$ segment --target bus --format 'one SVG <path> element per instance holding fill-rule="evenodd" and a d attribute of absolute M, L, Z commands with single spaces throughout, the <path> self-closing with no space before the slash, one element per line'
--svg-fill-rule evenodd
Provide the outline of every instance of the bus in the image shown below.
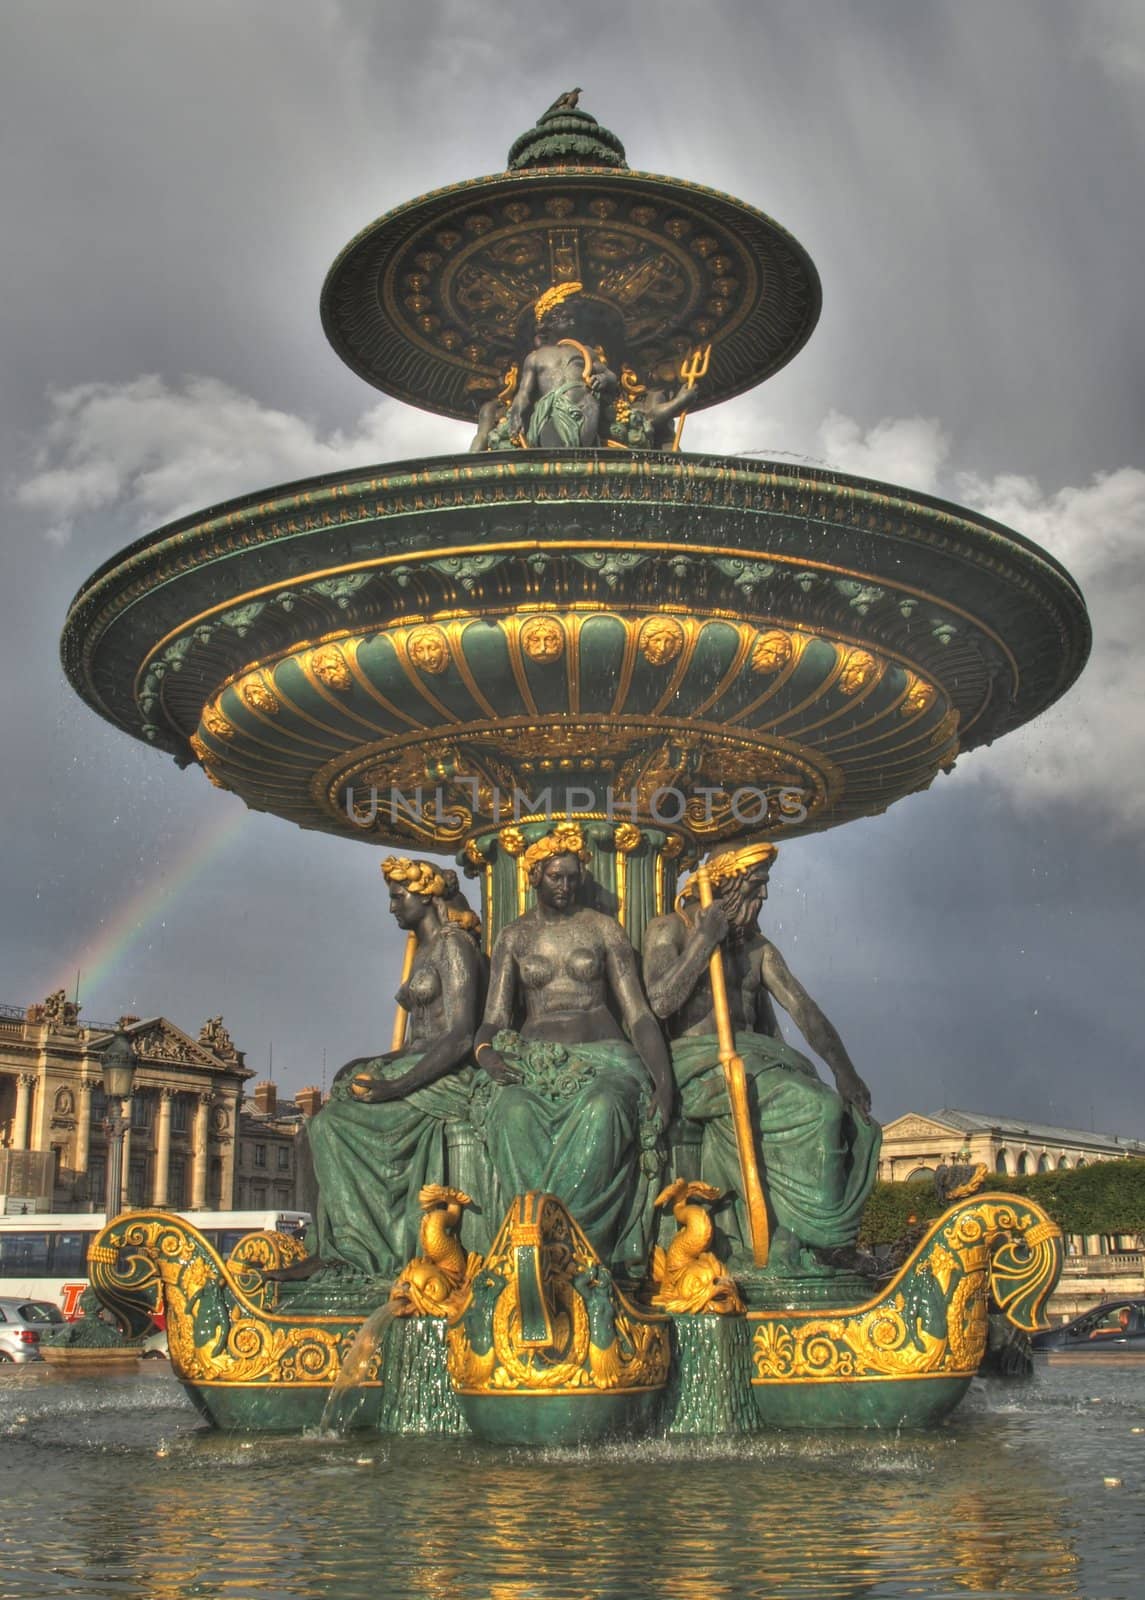
<path fill-rule="evenodd" d="M 0 1298 L 26 1298 L 57 1304 L 68 1321 L 79 1316 L 79 1300 L 87 1285 L 87 1257 L 90 1244 L 106 1223 L 102 1213 L 0 1215 Z M 224 1259 L 242 1237 L 253 1231 L 272 1230 L 301 1238 L 312 1221 L 309 1212 L 283 1210 L 243 1211 L 197 1211 L 178 1214 L 195 1227 Z"/>

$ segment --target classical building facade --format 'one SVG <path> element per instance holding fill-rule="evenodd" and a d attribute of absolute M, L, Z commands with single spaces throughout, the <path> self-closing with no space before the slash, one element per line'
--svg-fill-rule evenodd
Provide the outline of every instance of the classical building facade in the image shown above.
<path fill-rule="evenodd" d="M 124 1149 L 122 1205 L 165 1205 L 182 1209 L 229 1209 L 234 1205 L 240 1109 L 245 1081 L 253 1076 L 219 1018 L 210 1018 L 193 1038 L 164 1017 L 119 1019 L 117 1025 L 82 1022 L 78 1008 L 59 993 L 30 1007 L 0 1006 L 0 1209 L 103 1210 L 107 1169 L 106 1104 L 102 1087 L 100 1051 L 113 1027 L 123 1025 L 136 1055 L 136 1072 Z"/>
<path fill-rule="evenodd" d="M 314 1211 L 309 1164 L 305 1152 L 304 1126 L 322 1105 L 322 1092 L 314 1086 L 301 1089 L 293 1099 L 280 1099 L 274 1082 L 263 1080 L 254 1086 L 252 1098 L 246 1101 L 239 1117 L 239 1140 L 236 1176 L 235 1205 L 238 1209 L 259 1210 L 269 1208 Z"/>
<path fill-rule="evenodd" d="M 1094 1162 L 1145 1156 L 1145 1141 L 946 1108 L 933 1114 L 906 1113 L 885 1126 L 878 1177 L 894 1182 L 931 1177 L 940 1164 L 983 1163 L 993 1172 L 1010 1175 L 1076 1169 Z M 1072 1269 L 1103 1272 L 1112 1257 L 1123 1258 L 1127 1269 L 1140 1280 L 1142 1260 L 1137 1237 L 1117 1234 L 1067 1236 L 1067 1281 Z M 1063 1297 L 1068 1281 L 1055 1298 L 1055 1309 L 1072 1303 Z"/>
<path fill-rule="evenodd" d="M 896 1182 L 931 1176 L 938 1165 L 964 1162 L 985 1163 L 991 1171 L 1010 1175 L 1076 1168 L 1095 1161 L 1145 1155 L 1145 1142 L 1137 1140 L 946 1108 L 931 1114 L 907 1113 L 885 1125 L 878 1178 Z"/>

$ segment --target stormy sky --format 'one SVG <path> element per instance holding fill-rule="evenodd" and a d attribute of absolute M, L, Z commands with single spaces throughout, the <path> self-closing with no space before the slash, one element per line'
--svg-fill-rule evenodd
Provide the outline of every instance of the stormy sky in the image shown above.
<path fill-rule="evenodd" d="M 324 271 L 343 244 L 376 215 L 425 190 L 503 168 L 508 145 L 563 89 L 583 85 L 582 104 L 625 141 L 630 165 L 722 188 L 773 215 L 807 246 L 824 280 L 824 316 L 803 355 L 763 388 L 689 422 L 688 447 L 812 460 L 960 500 L 1028 534 L 1066 562 L 1087 592 L 1097 641 L 1087 673 L 1057 709 L 880 817 L 782 850 L 764 925 L 842 1033 L 883 1117 L 945 1105 L 1142 1136 L 1142 895 L 1145 890 L 1145 477 L 1142 327 L 1145 15 L 1140 6 L 1048 0 L 820 0 L 802 6 L 765 0 L 634 0 L 549 8 L 510 0 L 197 0 L 195 6 L 6 0 L 0 70 L 0 482 L 0 763 L 3 893 L 0 1003 L 24 1005 L 78 979 L 86 1017 L 164 1013 L 190 1031 L 221 1011 L 250 1064 L 291 1090 L 388 1041 L 398 954 L 373 853 L 260 815 L 109 727 L 73 697 L 58 667 L 57 640 L 70 597 L 95 566 L 145 530 L 221 498 L 308 474 L 466 447 L 467 429 L 380 397 L 348 372 L 325 343 L 316 308 Z"/>

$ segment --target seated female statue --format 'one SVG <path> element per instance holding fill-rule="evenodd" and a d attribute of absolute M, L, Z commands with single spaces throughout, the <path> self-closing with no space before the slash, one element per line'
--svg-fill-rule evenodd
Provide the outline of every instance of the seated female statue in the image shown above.
<path fill-rule="evenodd" d="M 482 1187 L 479 1174 L 447 1171 L 447 1125 L 467 1122 L 474 1071 L 468 1063 L 483 992 L 483 961 L 477 941 L 478 921 L 458 889 L 456 875 L 430 863 L 390 857 L 381 866 L 390 892 L 390 909 L 400 927 L 417 936 L 411 973 L 396 997 L 409 1012 L 408 1032 L 402 1048 L 377 1057 L 354 1059 L 338 1072 L 328 1102 L 309 1124 L 308 1133 L 318 1187 L 318 1254 L 323 1264 L 344 1263 L 371 1275 L 392 1276 L 417 1252 L 420 1212 L 417 1193 L 427 1183 Z"/>
<path fill-rule="evenodd" d="M 717 856 L 708 864 L 714 903 L 700 910 L 696 878 L 686 885 L 674 911 L 650 921 L 644 935 L 644 978 L 652 1007 L 668 1024 L 682 1119 L 701 1126 L 700 1177 L 733 1197 L 721 1217 L 731 1249 L 731 1267 L 738 1272 L 751 1266 L 753 1251 L 733 1115 L 721 1060 L 709 962 L 719 950 L 736 1048 L 743 1061 L 773 1227 L 769 1265 L 773 1274 L 817 1270 L 823 1260 L 845 1265 L 853 1258 L 862 1211 L 876 1176 L 882 1132 L 870 1116 L 871 1097 L 832 1024 L 790 970 L 778 949 L 759 929 L 775 847 L 760 842 Z M 823 1082 L 811 1061 L 782 1038 L 773 1002 L 784 1008 L 834 1074 L 834 1088 Z"/>
<path fill-rule="evenodd" d="M 563 823 L 524 852 L 524 862 L 538 903 L 504 929 L 494 945 L 487 1010 L 476 1038 L 476 1061 L 495 1085 L 486 1116 L 486 1139 L 503 1206 L 516 1194 L 540 1190 L 555 1194 L 568 1208 L 603 1260 L 643 1256 L 647 1185 L 656 1175 L 656 1133 L 670 1118 L 673 1092 L 670 1062 L 661 1030 L 644 997 L 631 944 L 616 920 L 577 903 L 588 855 L 579 827 Z M 610 1006 L 614 1005 L 630 1037 L 626 1039 Z"/>

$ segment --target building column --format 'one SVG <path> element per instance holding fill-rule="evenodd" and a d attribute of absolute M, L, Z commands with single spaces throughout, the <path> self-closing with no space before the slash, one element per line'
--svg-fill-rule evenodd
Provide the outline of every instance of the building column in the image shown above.
<path fill-rule="evenodd" d="M 37 1082 L 37 1074 L 24 1072 L 17 1075 L 16 1099 L 12 1130 L 12 1148 L 16 1150 L 28 1150 L 29 1117 L 32 1092 Z"/>
<path fill-rule="evenodd" d="M 237 1170 L 239 1114 L 241 1102 L 241 1094 L 224 1098 L 225 1115 L 223 1136 L 217 1140 L 222 1164 L 220 1209 L 233 1209 L 236 1204 L 235 1198 Z"/>
<path fill-rule="evenodd" d="M 212 1096 L 208 1091 L 199 1094 L 194 1126 L 193 1144 L 194 1148 L 193 1163 L 191 1209 L 206 1209 L 207 1199 L 209 1160 L 209 1117 Z"/>
<path fill-rule="evenodd" d="M 129 1182 L 132 1130 L 131 1124 L 132 1100 L 127 1098 L 122 1104 L 123 1114 L 128 1120 L 122 1139 L 122 1161 L 120 1191 L 118 1209 L 126 1208 L 129 1203 Z"/>
<path fill-rule="evenodd" d="M 79 1080 L 77 1096 L 77 1127 L 73 1168 L 78 1178 L 86 1177 L 90 1155 L 90 1149 L 92 1092 L 95 1081 L 86 1077 Z"/>
<path fill-rule="evenodd" d="M 164 1086 L 159 1091 L 156 1156 L 152 1195 L 152 1204 L 162 1208 L 168 1204 L 169 1165 L 172 1116 L 172 1105 L 175 1091 Z"/>

